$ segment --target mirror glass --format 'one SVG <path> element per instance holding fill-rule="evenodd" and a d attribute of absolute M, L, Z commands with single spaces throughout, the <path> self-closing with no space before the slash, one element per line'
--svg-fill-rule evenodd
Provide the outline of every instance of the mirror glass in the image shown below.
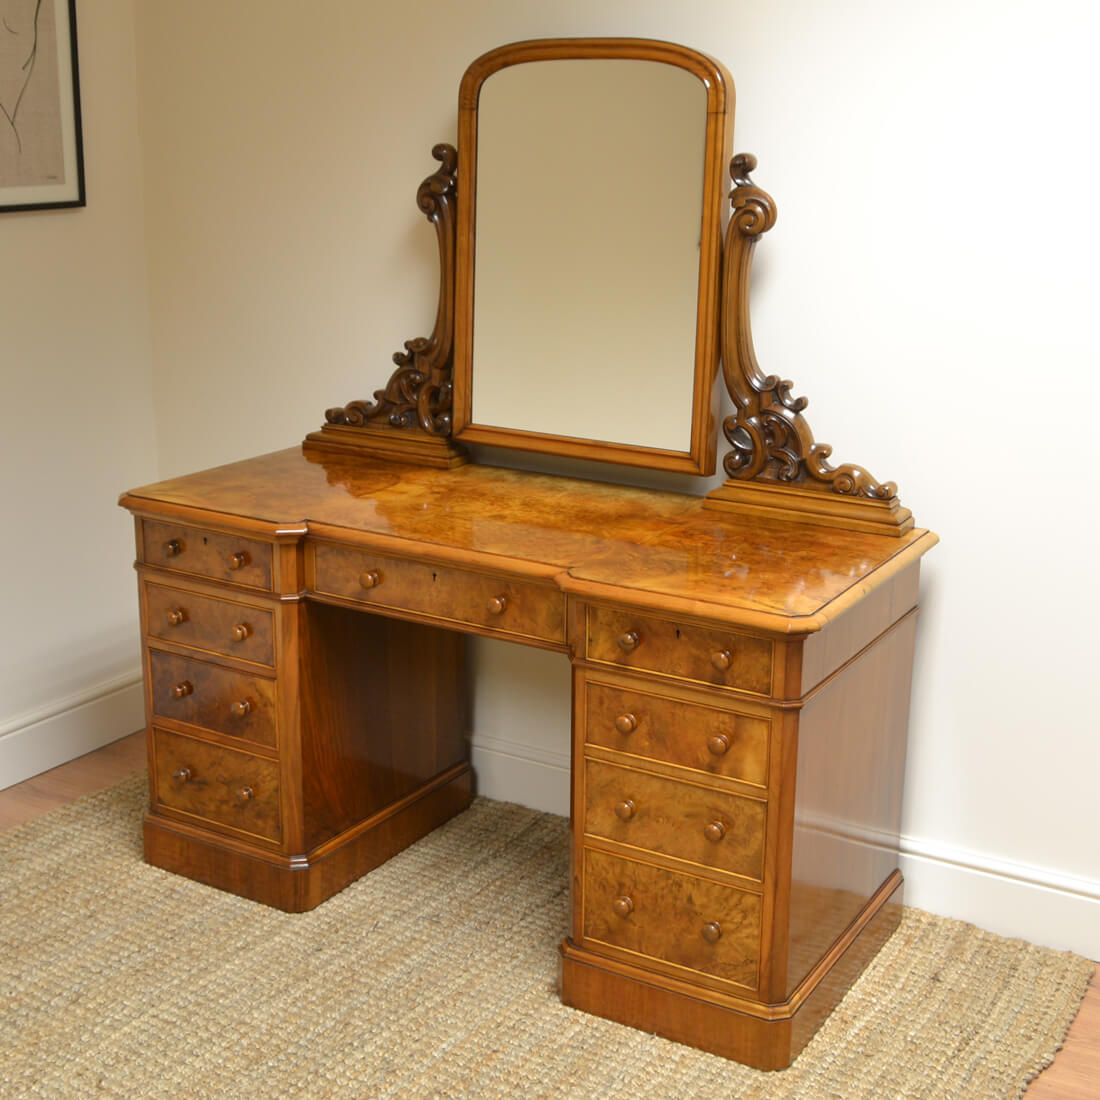
<path fill-rule="evenodd" d="M 717 364 L 717 238 L 716 184 L 708 177 L 715 126 L 709 109 L 714 90 L 698 73 L 674 64 L 633 57 L 569 57 L 507 65 L 488 74 L 479 85 L 473 153 L 465 141 L 459 148 L 460 211 L 463 181 L 474 182 L 474 197 L 465 220 L 460 212 L 459 283 L 466 263 L 470 314 L 456 328 L 456 434 L 464 440 L 704 473 L 707 444 L 699 438 L 712 430 L 710 397 Z"/>

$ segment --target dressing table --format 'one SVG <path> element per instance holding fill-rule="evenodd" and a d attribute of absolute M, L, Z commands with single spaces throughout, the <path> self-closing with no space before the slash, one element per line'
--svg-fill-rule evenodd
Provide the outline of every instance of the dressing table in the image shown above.
<path fill-rule="evenodd" d="M 920 559 L 937 538 L 916 527 L 893 487 L 854 465 L 832 467 L 803 417 L 805 401 L 755 363 L 747 317 L 752 248 L 775 220 L 775 203 L 751 181 L 752 157 L 732 158 L 732 210 L 723 238 L 722 211 L 732 86 L 720 64 L 683 47 L 634 39 L 523 42 L 479 57 L 465 74 L 459 94 L 459 150 L 443 145 L 416 201 L 438 232 L 441 302 L 431 337 L 409 341 L 375 399 L 333 408 L 302 446 L 131 491 L 120 502 L 135 515 L 152 798 L 143 829 L 148 862 L 290 912 L 310 909 L 468 806 L 472 793 L 464 638 L 474 633 L 558 652 L 573 663 L 571 926 L 562 946 L 561 998 L 572 1006 L 766 1069 L 787 1066 L 898 922 L 902 895 L 897 853 Z M 717 451 L 714 390 L 719 364 L 736 411 L 724 422 L 726 483 L 705 498 L 472 463 L 466 443 L 697 474 L 712 473 Z M 580 218 L 585 182 L 601 204 L 625 187 L 606 178 L 643 131 L 655 142 L 689 142 L 688 170 L 646 171 L 615 208 Z M 583 148 L 586 170 L 532 172 L 523 149 Z M 516 158 L 529 187 L 516 196 Z"/>

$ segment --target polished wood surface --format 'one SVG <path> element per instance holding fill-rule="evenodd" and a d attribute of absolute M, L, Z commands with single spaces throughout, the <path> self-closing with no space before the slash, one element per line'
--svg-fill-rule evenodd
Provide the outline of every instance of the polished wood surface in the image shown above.
<path fill-rule="evenodd" d="M 589 608 L 586 647 L 588 660 L 657 673 L 683 681 L 726 686 L 756 694 L 769 695 L 772 687 L 773 643 L 768 639 L 717 631 L 681 621 L 663 620 L 629 611 L 593 606 Z"/>
<path fill-rule="evenodd" d="M 760 895 L 589 848 L 584 854 L 584 919 L 579 944 L 614 956 L 627 953 L 641 955 L 659 971 L 695 971 L 752 990 L 758 983 L 761 924 L 761 902 Z"/>
<path fill-rule="evenodd" d="M 310 690 L 301 695 L 301 770 L 304 819 L 303 847 L 311 851 L 410 796 L 453 767 L 468 767 L 465 648 L 461 637 L 453 632 L 309 602 L 305 608 L 301 665 Z"/>
<path fill-rule="evenodd" d="M 276 842 L 282 839 L 282 828 L 278 765 L 267 758 L 183 736 L 173 732 L 154 728 L 152 735 L 151 768 L 152 799 L 156 808 L 171 815 L 179 814 L 188 819 L 197 818 L 216 829 L 225 828 L 262 840 Z"/>
<path fill-rule="evenodd" d="M 266 608 L 237 601 L 211 597 L 190 589 L 150 583 L 145 587 L 146 629 L 150 636 L 173 644 L 271 667 L 275 661 L 273 614 Z"/>
<path fill-rule="evenodd" d="M 417 613 L 429 620 L 459 628 L 468 627 L 479 632 L 564 647 L 564 597 L 553 583 L 538 583 L 515 579 L 502 580 L 498 575 L 456 569 L 452 567 L 323 543 L 315 544 L 307 556 L 307 568 L 312 579 L 309 587 L 319 596 L 332 596 L 405 613 Z"/>
<path fill-rule="evenodd" d="M 245 673 L 203 661 L 151 649 L 149 653 L 149 684 L 152 696 L 151 705 L 152 713 L 159 723 L 171 722 L 200 727 L 206 732 L 273 748 L 276 744 L 275 681 L 264 677 Z"/>
<path fill-rule="evenodd" d="M 624 754 L 648 759 L 650 768 L 655 760 L 706 773 L 737 779 L 758 787 L 767 786 L 769 731 L 769 719 L 759 714 L 717 708 L 713 697 L 697 695 L 662 695 L 646 689 L 645 682 L 605 683 L 590 674 L 584 686 L 584 726 L 588 746 L 599 746 Z"/>
<path fill-rule="evenodd" d="M 700 616 L 782 634 L 816 631 L 929 550 L 938 539 L 927 531 L 915 530 L 897 539 L 827 528 L 706 513 L 696 497 L 477 465 L 445 472 L 384 461 L 311 453 L 295 448 L 131 491 L 122 502 L 134 510 L 164 515 L 242 516 L 275 530 L 303 522 L 315 536 L 397 553 L 430 548 L 439 561 L 536 573 L 579 595 L 617 595 L 631 607 Z"/>
<path fill-rule="evenodd" d="M 238 535 L 143 519 L 140 523 L 138 559 L 186 573 L 270 591 L 272 583 L 272 548 L 270 544 Z"/>
<path fill-rule="evenodd" d="M 896 849 L 919 559 L 936 537 L 917 530 L 895 537 L 707 514 L 697 498 L 475 466 L 443 471 L 313 451 L 283 452 L 132 492 L 122 499 L 143 523 L 244 533 L 273 547 L 272 594 L 248 593 L 237 583 L 174 569 L 177 554 L 139 562 L 146 634 L 155 801 L 145 825 L 146 857 L 158 865 L 291 911 L 315 905 L 466 805 L 470 796 L 463 633 L 475 633 L 563 651 L 574 663 L 572 922 L 563 953 L 563 998 L 571 1004 L 763 1065 L 786 1064 L 869 956 L 898 885 Z M 242 675 L 274 684 L 275 742 L 246 746 L 234 738 L 231 715 L 198 709 L 208 682 L 239 684 Z M 173 706 L 189 715 L 154 725 Z M 837 820 L 854 831 L 839 846 Z"/>
<path fill-rule="evenodd" d="M 585 832 L 591 837 L 665 854 L 702 868 L 724 871 L 759 883 L 763 878 L 766 804 L 762 801 L 703 786 L 653 775 L 634 767 L 589 759 L 587 763 Z"/>

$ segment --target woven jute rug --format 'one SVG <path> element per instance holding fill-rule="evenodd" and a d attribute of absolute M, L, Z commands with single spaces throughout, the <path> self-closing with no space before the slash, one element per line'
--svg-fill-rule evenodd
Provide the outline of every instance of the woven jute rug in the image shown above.
<path fill-rule="evenodd" d="M 793 1066 L 782 1073 L 763 1073 L 566 1008 L 556 998 L 557 947 L 566 930 L 568 861 L 565 819 L 486 800 L 309 914 L 287 915 L 143 865 L 139 824 L 146 797 L 143 775 L 0 835 L 0 1097 L 315 1097 L 742 1097 L 765 1098 L 1014 1097 L 1054 1056 L 1084 994 L 1093 965 L 1085 959 L 994 936 L 966 925 L 908 909 L 901 927 Z"/>

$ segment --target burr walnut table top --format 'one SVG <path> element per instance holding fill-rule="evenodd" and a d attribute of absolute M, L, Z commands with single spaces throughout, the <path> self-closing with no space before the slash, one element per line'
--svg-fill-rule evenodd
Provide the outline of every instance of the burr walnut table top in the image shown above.
<path fill-rule="evenodd" d="M 937 536 L 918 528 L 898 538 L 704 511 L 701 497 L 473 464 L 446 471 L 362 457 L 325 456 L 293 448 L 133 490 L 121 502 L 137 511 L 271 533 L 286 530 L 418 556 L 554 579 L 565 592 L 681 614 L 698 615 L 774 632 L 802 634 L 815 631 L 931 548 Z"/>

